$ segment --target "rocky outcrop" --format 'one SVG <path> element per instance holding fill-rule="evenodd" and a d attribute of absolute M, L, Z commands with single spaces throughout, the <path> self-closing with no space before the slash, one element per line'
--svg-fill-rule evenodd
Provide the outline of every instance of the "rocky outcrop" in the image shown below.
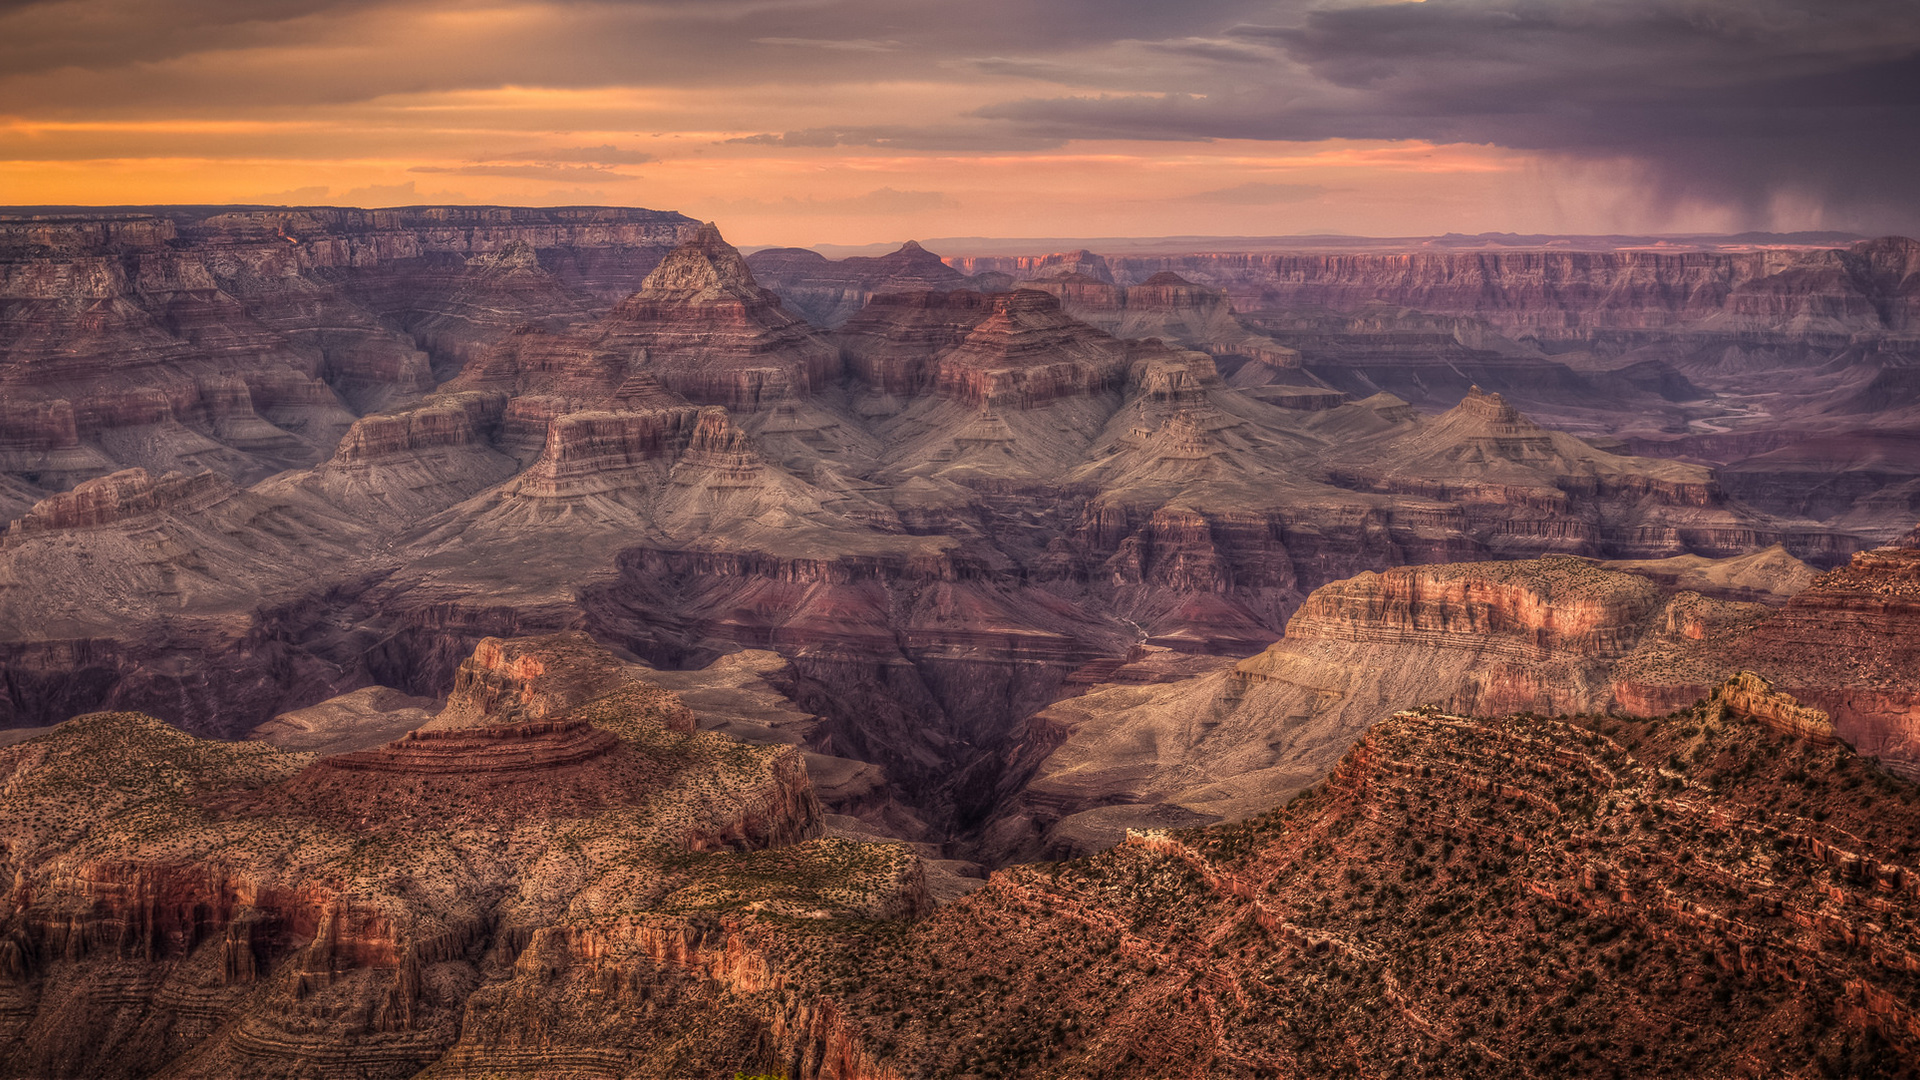
<path fill-rule="evenodd" d="M 1913 772 L 1920 759 L 1920 696 L 1913 687 L 1912 672 L 1920 657 L 1913 628 L 1920 625 L 1920 549 L 1892 547 L 1856 554 L 1848 564 L 1823 575 L 1737 645 L 1744 663 L 1805 703 L 1829 714 L 1839 735 L 1862 753 L 1877 755 L 1894 767 Z"/>
<path fill-rule="evenodd" d="M 1715 689 L 1707 700 L 1708 717 L 1715 720 L 1730 717 L 1746 718 L 1791 738 L 1803 740 L 1815 746 L 1833 746 L 1840 740 L 1827 713 L 1801 705 L 1791 696 L 1776 692 L 1768 680 L 1743 670 Z"/>
<path fill-rule="evenodd" d="M 194 513 L 231 497 L 236 492 L 230 481 L 216 473 L 203 473 L 191 477 L 172 472 L 156 479 L 142 469 L 129 469 L 77 485 L 72 491 L 48 497 L 8 528 L 6 544 L 17 545 L 35 534 L 109 526 L 132 518 L 163 512 Z"/>
<path fill-rule="evenodd" d="M 446 707 L 425 730 L 430 733 L 503 724 L 531 724 L 577 708 L 584 702 L 611 692 L 628 680 L 619 661 L 582 633 L 518 639 L 485 638 L 459 667 Z M 692 719 L 682 708 L 667 723 L 669 730 L 691 731 Z"/>
<path fill-rule="evenodd" d="M 674 461 L 689 449 L 702 410 L 682 405 L 638 411 L 578 411 L 556 416 L 547 422 L 545 442 L 539 458 L 514 481 L 513 489 L 516 495 L 551 498 L 576 497 L 661 482 Z"/>
<path fill-rule="evenodd" d="M 483 446 L 492 442 L 508 401 L 503 394 L 469 392 L 439 396 L 422 405 L 389 413 L 376 414 L 357 420 L 335 450 L 331 465 L 341 467 L 401 458 L 436 447 Z"/>

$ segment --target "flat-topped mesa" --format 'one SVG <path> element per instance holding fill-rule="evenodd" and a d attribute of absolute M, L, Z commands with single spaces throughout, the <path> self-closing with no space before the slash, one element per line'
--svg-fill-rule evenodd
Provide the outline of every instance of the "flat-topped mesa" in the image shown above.
<path fill-rule="evenodd" d="M 721 238 L 717 229 L 707 224 L 687 243 L 672 251 L 645 281 L 640 290 L 614 307 L 593 347 L 599 354 L 626 359 L 630 370 L 644 370 L 696 404 L 718 404 L 750 411 L 806 394 L 836 378 L 841 369 L 838 352 L 817 337 L 805 322 L 783 310 L 778 297 L 757 285 L 745 260 Z"/>
<path fill-rule="evenodd" d="M 72 490 L 47 497 L 9 527 L 5 542 L 10 545 L 31 535 L 64 530 L 97 528 L 112 525 L 135 517 L 168 511 L 191 512 L 202 510 L 232 496 L 237 489 L 224 475 L 209 472 L 188 476 L 174 471 L 155 479 L 144 469 L 132 468 L 81 483 Z"/>
<path fill-rule="evenodd" d="M 1642 577 L 1603 570 L 1582 559 L 1551 557 L 1539 559 L 1399 568 L 1380 573 L 1369 572 L 1316 589 L 1287 625 L 1287 639 L 1442 645 L 1451 642 L 1540 660 L 1563 654 L 1593 659 L 1619 658 L 1633 648 L 1661 599 L 1660 589 Z M 1255 671 L 1260 656 L 1241 665 Z"/>
<path fill-rule="evenodd" d="M 1035 279 L 1060 278 L 1077 276 L 1111 284 L 1115 279 L 1107 259 L 1085 248 L 1069 252 L 1059 252 L 1037 257 L 1027 257 L 1017 260 L 1018 268 L 1014 270 L 1015 276 Z"/>
<path fill-rule="evenodd" d="M 1751 672 L 1741 671 L 1713 690 L 1708 701 L 1711 720 L 1731 716 L 1750 719 L 1780 733 L 1805 740 L 1817 746 L 1832 746 L 1841 741 L 1827 712 L 1802 705 L 1792 696 L 1774 690 L 1771 681 Z"/>
<path fill-rule="evenodd" d="M 936 360 L 934 382 L 942 393 L 973 403 L 1033 407 L 1064 397 L 1089 395 L 1119 389 L 1129 372 L 1128 345 L 1065 315 L 1055 297 L 1032 289 L 993 295 L 991 311 L 957 347 Z"/>
<path fill-rule="evenodd" d="M 570 632 L 534 638 L 483 638 L 471 656 L 460 664 L 446 708 L 422 729 L 428 731 L 519 724 L 559 715 L 631 681 L 619 659 L 584 633 Z M 670 730 L 692 731 L 692 716 L 682 708 L 667 721 Z"/>
<path fill-rule="evenodd" d="M 499 427 L 509 400 L 503 392 L 466 391 L 442 395 L 407 409 L 367 416 L 355 421 L 328 464 L 335 467 L 373 463 L 436 447 L 484 445 L 491 441 Z"/>
<path fill-rule="evenodd" d="M 688 442 L 702 411 L 685 404 L 660 408 L 613 411 L 587 410 L 556 416 L 547 421 L 547 434 L 540 457 L 512 483 L 514 493 L 539 499 L 579 496 L 632 487 L 663 476 Z"/>
<path fill-rule="evenodd" d="M 1153 340 L 1131 344 L 1130 381 L 1137 392 L 1149 399 L 1162 402 L 1192 402 L 1204 397 L 1207 390 L 1221 384 L 1213 359 L 1204 353 L 1168 348 Z"/>

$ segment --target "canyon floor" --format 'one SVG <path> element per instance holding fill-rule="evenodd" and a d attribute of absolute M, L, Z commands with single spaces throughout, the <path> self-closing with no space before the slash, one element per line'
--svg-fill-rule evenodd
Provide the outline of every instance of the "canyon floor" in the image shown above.
<path fill-rule="evenodd" d="M 838 261 L 796 248 L 740 253 L 712 225 L 654 210 L 447 207 L 385 211 L 214 209 L 0 220 L 0 868 L 13 871 L 0 944 L 0 1074 L 24 1076 L 906 1076 L 1903 1075 L 1918 1046 L 1912 809 L 1920 770 L 1920 415 L 1920 244 L 1895 237 L 1827 250 L 1065 254 L 945 260 L 919 246 Z"/>

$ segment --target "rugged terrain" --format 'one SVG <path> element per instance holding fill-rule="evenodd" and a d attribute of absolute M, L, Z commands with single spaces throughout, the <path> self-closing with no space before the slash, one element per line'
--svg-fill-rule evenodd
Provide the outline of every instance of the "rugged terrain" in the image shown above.
<path fill-rule="evenodd" d="M 957 269 L 1043 283 L 1067 275 L 1104 282 L 1122 294 L 1171 276 L 1226 296 L 1246 327 L 1298 352 L 1300 373 L 1356 397 L 1387 391 L 1431 411 L 1453 402 L 1473 383 L 1500 392 L 1535 417 L 1578 434 L 1618 437 L 1635 453 L 1677 457 L 1714 467 L 1724 489 L 1762 510 L 1813 517 L 1842 529 L 1874 528 L 1882 541 L 1897 535 L 1900 520 L 1920 516 L 1920 456 L 1911 437 L 1920 306 L 1920 245 L 1910 238 L 1888 237 L 1829 250 L 1669 251 L 1460 251 L 1436 242 L 1396 252 L 1130 254 L 1078 252 L 1044 256 L 955 259 Z"/>
<path fill-rule="evenodd" d="M 0 223 L 0 760 L 0 1073 L 24 1076 L 910 1076 L 1899 1075 L 1920 1048 L 1915 872 L 1920 544 L 1905 458 L 1915 259 L 1906 240 L 1829 251 L 1043 258 L 951 265 L 916 245 L 869 260 L 732 248 L 714 226 L 651 211 L 175 211 Z"/>
<path fill-rule="evenodd" d="M 1598 716 L 1479 719 L 1432 711 L 1400 713 L 1370 728 L 1324 782 L 1279 809 L 1235 826 L 1139 833 L 1094 859 L 999 872 L 985 888 L 913 925 L 783 942 L 775 950 L 854 1019 L 849 1025 L 898 1077 L 979 1076 L 1890 1076 L 1912 1075 L 1917 1047 L 1914 918 L 1920 883 L 1912 866 L 1920 792 L 1839 745 L 1823 718 L 1744 674 L 1695 707 L 1651 721 Z"/>
<path fill-rule="evenodd" d="M 84 323 L 131 360 L 87 384 L 104 393 L 216 361 L 250 371 L 301 345 L 179 343 L 149 364 L 124 326 L 152 336 L 159 301 L 117 274 L 150 258 L 209 275 L 205 301 L 233 306 L 220 327 L 272 320 L 280 294 L 250 292 L 270 265 L 281 292 L 315 292 L 419 356 L 415 382 L 363 393 L 315 369 L 335 426 L 269 477 L 260 462 L 114 454 L 113 446 L 169 446 L 152 424 L 88 429 L 86 469 L 11 473 L 22 504 L 0 551 L 4 708 L 11 726 L 40 727 L 92 709 L 138 709 L 202 734 L 235 737 L 277 716 L 368 686 L 438 699 L 479 638 L 580 629 L 660 669 L 698 668 L 741 648 L 772 650 L 790 661 L 781 689 L 799 711 L 821 718 L 803 738 L 811 751 L 875 767 L 925 839 L 945 839 L 983 824 L 1018 781 L 1026 718 L 1138 647 L 1243 657 L 1266 647 L 1313 588 L 1398 565 L 1561 552 L 1622 559 L 1731 558 L 1775 545 L 1816 564 L 1834 564 L 1876 538 L 1733 500 L 1707 467 L 1622 454 L 1540 426 L 1497 394 L 1474 389 L 1436 415 L 1384 393 L 1352 401 L 1234 313 L 1224 293 L 1161 274 L 1122 289 L 1100 281 L 1098 260 L 1075 260 L 1026 289 L 965 277 L 922 250 L 851 264 L 766 251 L 753 257 L 822 324 L 798 317 L 713 227 L 641 212 L 242 212 L 89 222 L 13 222 L 12 273 L 48 283 L 101 265 L 127 322 Z M 6 350 L 9 403 L 57 394 L 81 324 L 70 301 L 50 298 L 7 324 L 43 327 Z"/>
<path fill-rule="evenodd" d="M 421 727 L 385 745 L 322 757 L 249 742 L 203 741 L 140 713 L 89 714 L 0 753 L 0 819 L 9 887 L 0 921 L 0 1072 L 13 1076 L 498 1076 L 518 1068 L 636 1076 L 724 1075 L 802 1058 L 839 1040 L 835 1016 L 819 1003 L 748 1001 L 770 985 L 765 960 L 731 941 L 738 921 L 910 917 L 926 904 L 921 865 L 902 847 L 821 838 L 822 816 L 798 753 L 697 731 L 689 709 L 581 635 L 485 642 L 460 668 L 448 705 Z M 577 959 L 600 969 L 589 988 L 554 980 Z M 598 1000 L 593 1019 L 576 1006 L 583 991 Z"/>
<path fill-rule="evenodd" d="M 743 1073 L 843 1080 L 963 1076 L 1311 1076 L 1910 1075 L 1919 1045 L 1919 790 L 1849 751 L 1826 718 L 1745 672 L 1668 717 L 1473 718 L 1425 708 L 1375 723 L 1311 791 L 1237 825 L 1138 832 L 1093 859 L 1004 870 L 971 894 L 928 913 L 918 859 L 901 847 L 825 839 L 797 756 L 691 732 L 695 713 L 583 638 L 486 642 L 462 668 L 450 705 L 420 731 L 378 749 L 321 757 L 199 739 L 132 713 L 84 716 L 0 753 L 9 870 L 0 983 L 8 1076 L 657 1077 Z"/>

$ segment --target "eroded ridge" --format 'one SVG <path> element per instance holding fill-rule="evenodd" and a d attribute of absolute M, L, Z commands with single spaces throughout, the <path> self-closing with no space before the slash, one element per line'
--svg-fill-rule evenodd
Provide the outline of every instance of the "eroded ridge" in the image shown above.
<path fill-rule="evenodd" d="M 1752 714 L 1792 704 L 1749 697 L 1746 713 L 1713 702 L 1652 721 L 1603 716 L 1475 718 L 1432 711 L 1398 713 L 1371 729 L 1325 782 L 1281 809 L 1239 825 L 1136 833 L 1118 848 L 1084 861 L 998 872 L 986 887 L 911 929 L 865 935 L 857 952 L 838 939 L 798 939 L 781 954 L 852 1013 L 856 1030 L 905 1076 L 1704 1076 L 1775 1070 L 1788 1075 L 1903 1075 L 1920 1045 L 1920 944 L 1913 929 L 1920 912 L 1920 792 L 1840 745 L 1790 737 Z"/>

